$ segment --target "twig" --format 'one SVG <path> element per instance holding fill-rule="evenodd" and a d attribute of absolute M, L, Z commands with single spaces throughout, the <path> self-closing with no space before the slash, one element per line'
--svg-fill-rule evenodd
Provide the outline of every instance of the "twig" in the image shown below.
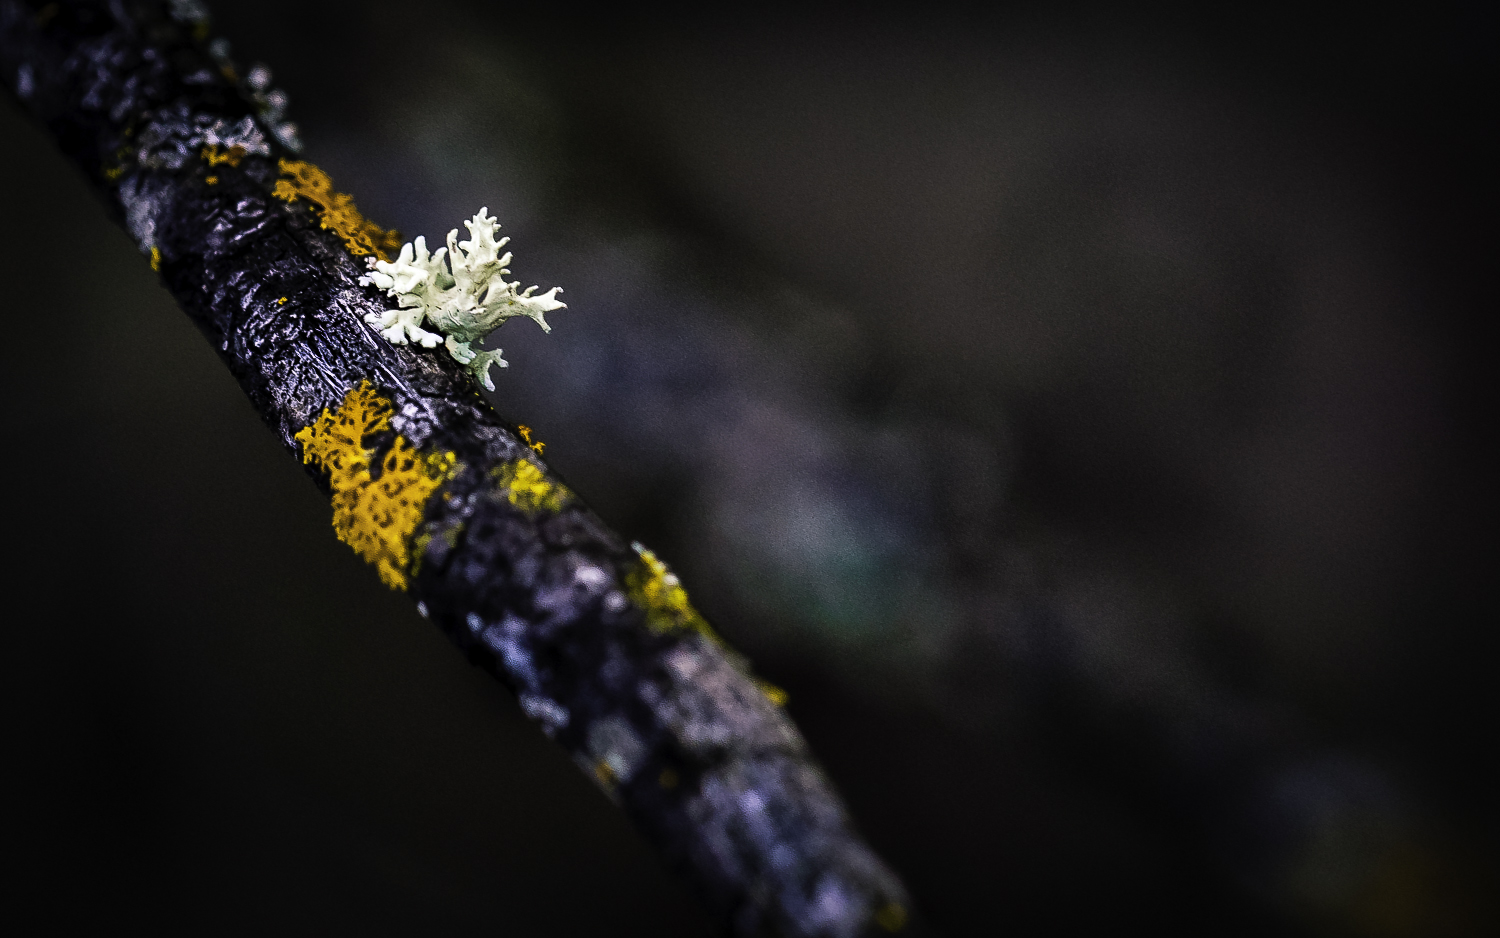
<path fill-rule="evenodd" d="M 363 257 L 398 242 L 364 218 L 309 165 L 290 160 L 296 130 L 282 121 L 282 101 L 253 75 L 242 76 L 208 40 L 207 18 L 195 0 L 30 5 L 0 0 L 0 72 L 18 98 L 86 172 L 185 310 L 208 337 L 270 427 L 331 495 L 338 533 L 470 656 L 516 692 L 523 707 L 621 806 L 675 868 L 740 935 L 851 936 L 901 929 L 908 904 L 901 885 L 860 838 L 777 698 L 694 612 L 676 578 L 649 552 L 624 543 L 548 470 L 538 451 L 501 421 L 447 354 L 388 344 L 363 318 L 389 303 L 375 288 L 359 285 Z"/>

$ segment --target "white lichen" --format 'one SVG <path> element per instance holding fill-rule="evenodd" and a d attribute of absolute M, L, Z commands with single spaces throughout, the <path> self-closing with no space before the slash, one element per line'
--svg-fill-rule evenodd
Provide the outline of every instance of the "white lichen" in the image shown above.
<path fill-rule="evenodd" d="M 544 313 L 566 307 L 555 298 L 561 287 L 536 295 L 537 285 L 521 290 L 519 283 L 505 280 L 512 254 L 499 254 L 510 238 L 496 239 L 499 223 L 482 208 L 466 225 L 471 240 L 457 242 L 457 228 L 447 234 L 447 246 L 430 253 L 422 236 L 404 245 L 393 263 L 369 258 L 370 273 L 359 282 L 375 285 L 397 300 L 399 308 L 366 314 L 366 321 L 380 329 L 383 336 L 393 344 L 417 343 L 432 349 L 440 343 L 489 390 L 495 389 L 488 373 L 490 364 L 507 367 L 500 351 L 473 347 L 511 317 L 533 318 L 546 332 L 551 332 Z M 423 329 L 424 322 L 442 335 Z"/>

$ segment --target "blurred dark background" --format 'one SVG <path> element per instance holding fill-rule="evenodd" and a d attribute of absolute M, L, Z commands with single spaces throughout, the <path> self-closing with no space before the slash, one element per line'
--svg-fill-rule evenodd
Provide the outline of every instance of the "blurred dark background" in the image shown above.
<path fill-rule="evenodd" d="M 1495 703 L 1487 359 L 1476 313 L 1493 307 L 1493 27 L 1472 8 L 1428 4 L 1385 13 L 1239 6 L 1190 19 L 1093 7 L 748 7 L 710 14 L 459 3 L 219 2 L 212 11 L 239 64 L 269 63 L 314 160 L 377 221 L 436 240 L 483 204 L 507 226 L 518 278 L 567 290 L 550 337 L 524 323 L 496 333 L 512 366 L 496 375 L 498 411 L 537 430 L 551 462 L 609 521 L 671 562 L 708 618 L 776 684 L 876 848 L 901 872 L 939 935 L 1076 935 L 1145 927 L 1160 935 L 1480 936 L 1498 929 Z M 4 362 L 10 550 L 3 635 L 10 910 L 39 935 L 104 922 L 216 934 L 710 935 L 713 929 L 613 808 L 492 684 L 331 536 L 327 507 L 75 172 L 9 99 L 0 108 L 0 240 L 8 265 Z"/>

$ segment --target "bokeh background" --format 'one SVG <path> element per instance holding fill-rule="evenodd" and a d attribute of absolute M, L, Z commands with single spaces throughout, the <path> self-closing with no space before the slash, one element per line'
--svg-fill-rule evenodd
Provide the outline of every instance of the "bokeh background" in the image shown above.
<path fill-rule="evenodd" d="M 547 458 L 606 519 L 671 562 L 708 618 L 776 684 L 875 847 L 902 873 L 938 935 L 1077 935 L 1145 928 L 1158 935 L 1479 936 L 1499 928 L 1492 585 L 1487 344 L 1476 319 L 1493 308 L 1493 29 L 1474 8 L 1427 5 L 1394 13 L 1243 7 L 1185 18 L 1069 4 L 1005 9 L 746 7 L 709 13 L 462 3 L 219 2 L 212 11 L 239 64 L 269 63 L 313 159 L 377 221 L 434 240 L 485 204 L 512 236 L 517 277 L 566 290 L 551 336 L 514 322 L 495 335 L 512 366 L 497 376 L 496 408 L 547 441 Z M 709 935 L 714 929 L 613 808 L 492 684 L 331 536 L 327 507 L 75 172 L 8 98 L 0 107 L 0 242 L 7 265 L 3 358 L 9 546 L 2 653 L 11 910 L 39 934 L 104 922 L 216 934 Z"/>

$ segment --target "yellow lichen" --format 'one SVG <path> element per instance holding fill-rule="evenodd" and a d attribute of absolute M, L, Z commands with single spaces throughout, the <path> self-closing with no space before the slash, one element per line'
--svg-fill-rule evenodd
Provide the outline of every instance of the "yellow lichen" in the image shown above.
<path fill-rule="evenodd" d="M 205 177 L 206 184 L 211 185 L 216 185 L 219 181 L 217 175 L 212 175 Z"/>
<path fill-rule="evenodd" d="M 162 257 L 161 251 L 158 247 L 153 245 L 150 250 L 150 266 L 152 271 L 159 271 Z"/>
<path fill-rule="evenodd" d="M 757 688 L 774 706 L 781 707 L 787 703 L 789 696 L 785 690 L 762 679 L 751 678 Z"/>
<path fill-rule="evenodd" d="M 600 785 L 607 790 L 611 790 L 617 780 L 616 774 L 612 766 L 606 760 L 598 760 L 594 766 L 594 770 L 595 776 Z"/>
<path fill-rule="evenodd" d="M 222 150 L 216 145 L 211 145 L 201 149 L 201 156 L 209 167 L 221 165 L 228 165 L 232 167 L 238 167 L 241 161 L 247 152 L 243 146 L 237 145 L 231 147 L 227 150 Z"/>
<path fill-rule="evenodd" d="M 697 632 L 715 643 L 722 643 L 718 636 L 691 604 L 685 591 L 676 575 L 648 549 L 636 544 L 640 562 L 625 577 L 626 590 L 632 601 L 646 612 L 646 624 L 653 632 L 664 633 L 689 630 Z"/>
<path fill-rule="evenodd" d="M 324 229 L 331 230 L 343 238 L 350 253 L 359 256 L 374 255 L 382 260 L 390 261 L 391 253 L 399 250 L 402 243 L 399 233 L 393 230 L 387 231 L 364 217 L 356 207 L 352 196 L 334 191 L 330 177 L 322 170 L 310 162 L 282 159 L 277 163 L 282 176 L 273 187 L 273 195 L 290 203 L 302 198 L 311 204 Z"/>
<path fill-rule="evenodd" d="M 560 511 L 570 494 L 567 488 L 548 478 L 538 466 L 527 458 L 503 463 L 495 468 L 492 473 L 499 488 L 505 491 L 507 498 L 511 504 L 527 512 L 545 511 L 550 512 Z"/>
<path fill-rule="evenodd" d="M 328 472 L 333 495 L 333 527 L 340 540 L 350 545 L 361 558 L 375 565 L 383 583 L 393 588 L 405 590 L 413 563 L 411 538 L 422 519 L 428 497 L 452 473 L 456 460 L 453 453 L 422 454 L 398 435 L 374 472 L 371 463 L 377 452 L 364 442 L 372 435 L 390 429 L 392 404 L 365 381 L 348 392 L 336 414 L 325 409 L 319 418 L 294 436 L 303 448 L 303 463 L 314 463 Z"/>
<path fill-rule="evenodd" d="M 721 647 L 725 643 L 692 605 L 678 577 L 652 552 L 639 544 L 634 544 L 640 562 L 625 577 L 626 592 L 633 603 L 645 611 L 647 628 L 658 634 L 693 631 Z M 784 706 L 788 699 L 786 691 L 769 682 L 752 676 L 749 680 L 775 706 Z"/>
<path fill-rule="evenodd" d="M 411 571 L 414 575 L 420 568 L 422 560 L 429 544 L 435 536 L 431 530 L 425 530 L 413 539 L 410 555 L 412 559 Z M 465 526 L 462 522 L 445 527 L 436 535 L 441 537 L 450 550 L 456 547 L 460 536 Z M 451 499 L 451 494 L 444 497 Z"/>
<path fill-rule="evenodd" d="M 532 430 L 526 425 L 518 425 L 517 429 L 520 435 L 533 451 L 540 455 L 544 452 L 545 444 L 539 440 L 533 441 L 531 436 Z"/>
<path fill-rule="evenodd" d="M 108 181 L 113 182 L 119 180 L 129 169 L 128 160 L 133 152 L 129 144 L 123 144 L 115 150 L 112 158 L 116 163 L 112 166 L 104 167 L 103 174 Z M 128 127 L 123 134 L 128 137 L 133 131 Z"/>

